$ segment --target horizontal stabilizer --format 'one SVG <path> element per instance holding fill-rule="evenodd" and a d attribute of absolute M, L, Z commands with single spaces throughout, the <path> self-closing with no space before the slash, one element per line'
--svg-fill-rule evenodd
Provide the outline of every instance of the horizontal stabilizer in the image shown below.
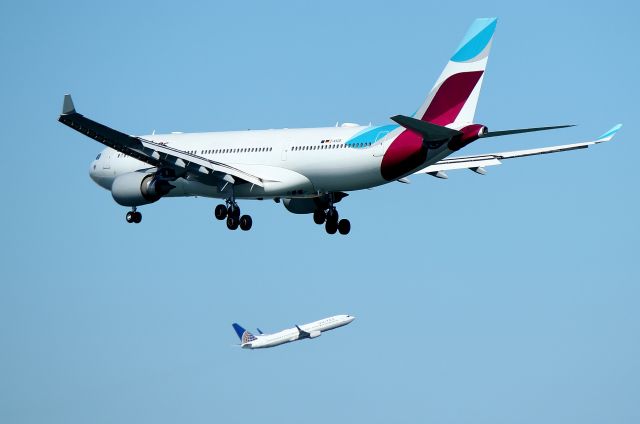
<path fill-rule="evenodd" d="M 416 132 L 424 136 L 426 140 L 433 141 L 448 140 L 456 136 L 464 134 L 459 131 L 424 121 L 401 115 L 397 115 L 390 118 L 400 125 L 406 128 Z"/>
<path fill-rule="evenodd" d="M 524 133 L 542 131 L 557 129 L 572 127 L 576 125 L 561 125 L 559 126 L 538 127 L 530 128 L 519 129 L 496 131 L 491 131 L 480 135 L 480 138 L 492 137 L 501 136 Z"/>

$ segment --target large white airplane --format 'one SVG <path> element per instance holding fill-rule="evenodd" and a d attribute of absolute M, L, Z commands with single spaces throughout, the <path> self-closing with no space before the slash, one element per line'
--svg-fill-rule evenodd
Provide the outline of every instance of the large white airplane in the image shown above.
<path fill-rule="evenodd" d="M 304 339 L 310 339 L 318 337 L 324 332 L 349 324 L 356 318 L 350 315 L 337 315 L 310 323 L 286 329 L 276 333 L 270 334 L 265 334 L 259 329 L 257 335 L 252 334 L 237 323 L 233 323 L 232 325 L 241 342 L 240 347 L 248 349 L 255 349 L 272 347 L 291 342 Z"/>
<path fill-rule="evenodd" d="M 571 125 L 492 131 L 473 120 L 497 22 L 497 18 L 483 18 L 474 21 L 420 108 L 411 116 L 398 115 L 391 118 L 395 123 L 378 126 L 363 126 L 346 123 L 336 127 L 274 130 L 156 134 L 141 136 L 128 135 L 91 120 L 76 112 L 71 97 L 65 94 L 60 122 L 107 146 L 90 165 L 90 176 L 100 186 L 110 191 L 116 203 L 132 208 L 126 215 L 127 222 L 140 223 L 141 215 L 137 208 L 165 197 L 198 196 L 225 199 L 215 209 L 215 218 L 226 221 L 228 229 L 250 230 L 252 223 L 251 215 L 241 215 L 238 199 L 282 200 L 287 210 L 297 214 L 313 214 L 314 223 L 324 224 L 328 233 L 348 234 L 352 224 L 346 219 L 340 219 L 335 205 L 352 191 L 367 189 L 392 182 L 406 182 L 411 174 L 424 174 L 447 179 L 446 171 L 465 168 L 483 175 L 486 167 L 501 164 L 501 160 L 585 148 L 611 139 L 622 125 L 617 125 L 593 141 L 525 150 L 466 156 L 449 157 L 472 142 L 492 137 L 567 127 Z"/>

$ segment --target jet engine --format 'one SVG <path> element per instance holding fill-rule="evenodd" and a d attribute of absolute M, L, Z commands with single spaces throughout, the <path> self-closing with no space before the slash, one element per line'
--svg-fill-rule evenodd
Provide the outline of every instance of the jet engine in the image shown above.
<path fill-rule="evenodd" d="M 117 177 L 113 182 L 111 189 L 112 196 L 117 203 L 123 206 L 138 206 L 152 203 L 158 200 L 163 196 L 167 194 L 175 187 L 166 180 L 160 178 L 155 174 L 150 174 L 142 172 L 131 172 Z"/>
<path fill-rule="evenodd" d="M 310 199 L 306 198 L 302 199 L 298 198 L 286 198 L 282 200 L 286 209 L 290 212 L 296 214 L 309 214 L 314 212 L 318 207 L 315 199 Z"/>
<path fill-rule="evenodd" d="M 320 336 L 321 335 L 321 331 L 316 330 L 309 333 L 309 338 L 315 338 Z"/>
<path fill-rule="evenodd" d="M 329 208 L 331 199 L 329 194 L 325 194 L 318 197 L 312 198 L 287 198 L 283 199 L 283 204 L 288 211 L 295 214 L 309 214 L 313 213 L 317 210 L 323 210 Z M 349 194 L 340 192 L 333 192 L 333 202 L 337 203 Z"/>

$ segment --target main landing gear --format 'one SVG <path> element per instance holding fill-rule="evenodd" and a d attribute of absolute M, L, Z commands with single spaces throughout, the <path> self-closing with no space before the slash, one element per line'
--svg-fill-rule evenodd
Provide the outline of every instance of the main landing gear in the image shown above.
<path fill-rule="evenodd" d="M 214 213 L 215 217 L 219 220 L 226 220 L 227 229 L 236 230 L 239 226 L 241 230 L 246 231 L 250 230 L 252 226 L 252 219 L 250 215 L 240 215 L 240 209 L 236 202 L 228 199 L 224 204 L 220 204 L 215 208 Z"/>
<path fill-rule="evenodd" d="M 137 208 L 133 206 L 132 211 L 127 212 L 126 216 L 125 217 L 127 223 L 135 223 L 137 224 L 141 222 L 142 218 L 142 214 L 135 209 Z"/>
<path fill-rule="evenodd" d="M 313 215 L 314 222 L 319 225 L 325 224 L 325 229 L 328 234 L 334 234 L 338 232 L 343 235 L 349 234 L 351 228 L 350 221 L 346 219 L 339 220 L 338 210 L 334 206 L 330 206 L 327 210 L 321 209 L 316 210 Z"/>

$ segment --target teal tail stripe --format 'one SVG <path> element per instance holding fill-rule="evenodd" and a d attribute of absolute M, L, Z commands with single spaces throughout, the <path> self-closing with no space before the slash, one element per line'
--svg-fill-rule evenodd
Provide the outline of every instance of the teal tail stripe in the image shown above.
<path fill-rule="evenodd" d="M 481 18 L 475 20 L 467 32 L 458 49 L 451 59 L 451 61 L 458 62 L 466 62 L 478 56 L 487 46 L 493 37 L 497 24 L 497 18 Z"/>
<path fill-rule="evenodd" d="M 598 138 L 601 139 L 606 138 L 612 136 L 621 129 L 622 125 L 623 124 L 617 124 L 617 125 L 613 127 L 613 128 L 606 132 Z"/>

